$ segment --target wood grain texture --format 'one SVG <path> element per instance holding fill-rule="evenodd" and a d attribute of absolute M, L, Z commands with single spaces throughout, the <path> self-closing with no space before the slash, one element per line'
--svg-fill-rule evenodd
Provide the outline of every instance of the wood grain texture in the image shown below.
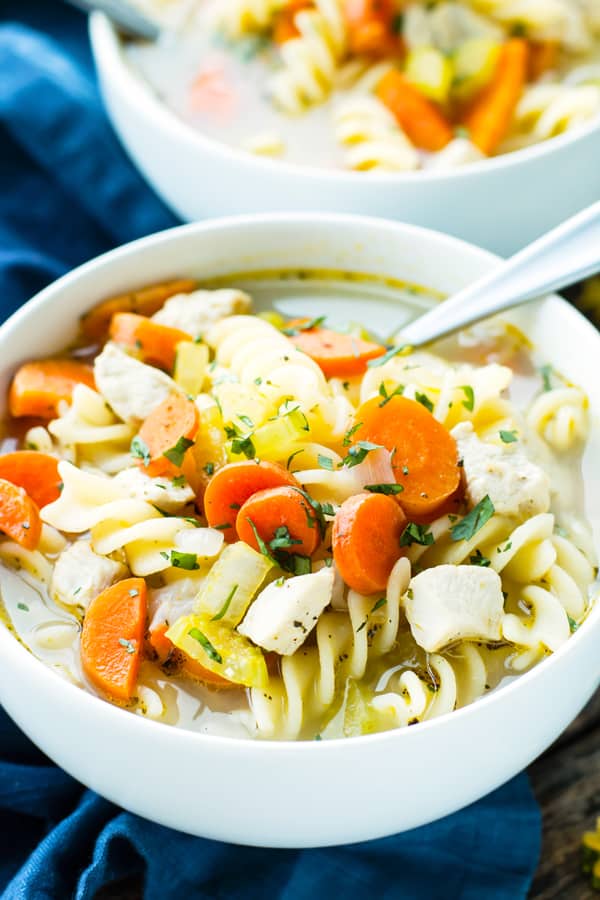
<path fill-rule="evenodd" d="M 541 859 L 530 894 L 530 900 L 597 900 L 600 895 L 591 888 L 580 870 L 580 844 L 583 831 L 595 829 L 596 818 L 600 815 L 600 691 L 580 716 L 551 748 L 529 768 L 532 784 L 542 810 L 543 828 Z"/>

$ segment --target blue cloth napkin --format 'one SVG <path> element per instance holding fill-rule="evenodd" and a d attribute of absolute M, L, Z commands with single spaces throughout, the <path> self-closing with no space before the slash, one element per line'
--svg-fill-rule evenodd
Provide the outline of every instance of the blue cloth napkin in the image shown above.
<path fill-rule="evenodd" d="M 121 810 L 86 789 L 49 762 L 0 710 L 0 890 L 6 900 L 28 898 L 93 898 L 99 888 L 125 876 L 139 875 L 149 900 L 186 896 L 201 898 L 307 900 L 335 893 L 353 899 L 369 894 L 382 900 L 517 900 L 526 896 L 540 850 L 540 814 L 524 774 L 469 808 L 429 826 L 390 838 L 343 847 L 302 851 L 251 849 L 195 838 L 166 829 Z M 94 80 L 83 16 L 50 0 L 38 3 L 4 2 L 0 12 L 0 318 L 5 318 L 37 290 L 72 267 L 113 246 L 176 223 L 143 182 L 118 145 L 105 119 Z"/>

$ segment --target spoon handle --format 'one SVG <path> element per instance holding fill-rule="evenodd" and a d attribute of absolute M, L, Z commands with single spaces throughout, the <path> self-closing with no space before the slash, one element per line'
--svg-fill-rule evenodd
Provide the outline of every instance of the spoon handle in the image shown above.
<path fill-rule="evenodd" d="M 134 6 L 129 0 L 66 0 L 72 5 L 86 12 L 100 11 L 107 15 L 118 28 L 122 32 L 131 37 L 154 41 L 160 36 L 160 29 L 158 25 Z"/>
<path fill-rule="evenodd" d="M 402 329 L 401 336 L 402 341 L 413 346 L 419 346 L 482 319 L 569 285 L 600 271 L 600 202 L 596 202 L 538 239 L 487 274 Z"/>

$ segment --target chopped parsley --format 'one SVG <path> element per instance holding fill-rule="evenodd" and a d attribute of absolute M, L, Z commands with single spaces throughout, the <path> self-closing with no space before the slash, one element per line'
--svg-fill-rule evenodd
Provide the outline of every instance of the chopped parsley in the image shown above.
<path fill-rule="evenodd" d="M 396 356 L 402 353 L 407 349 L 409 345 L 401 345 L 397 346 L 392 346 L 388 348 L 384 354 L 374 359 L 368 361 L 367 365 L 370 369 L 384 365 Z"/>
<path fill-rule="evenodd" d="M 572 633 L 573 633 L 579 628 L 579 624 L 569 615 L 568 616 L 569 627 L 571 632 Z"/>
<path fill-rule="evenodd" d="M 474 407 L 475 399 L 474 390 L 471 385 L 463 385 L 460 389 L 464 392 L 465 396 L 465 400 L 462 401 L 462 405 L 469 411 L 473 411 Z"/>
<path fill-rule="evenodd" d="M 199 643 L 209 658 L 217 663 L 222 664 L 223 660 L 220 654 L 205 635 L 198 629 L 194 627 L 188 631 L 188 635 Z"/>
<path fill-rule="evenodd" d="M 166 458 L 176 466 L 180 467 L 183 463 L 185 452 L 193 445 L 193 441 L 184 437 L 180 437 L 175 445 L 162 454 Z"/>
<path fill-rule="evenodd" d="M 552 385 L 551 378 L 553 371 L 553 367 L 547 363 L 546 365 L 542 366 L 539 371 L 542 378 L 543 389 L 546 392 L 553 390 Z"/>
<path fill-rule="evenodd" d="M 410 546 L 414 544 L 418 544 L 424 546 L 431 546 L 434 542 L 434 536 L 427 525 L 421 525 L 411 522 L 406 527 L 400 539 L 400 546 Z"/>
<path fill-rule="evenodd" d="M 139 595 L 139 591 L 136 589 L 130 589 L 128 592 L 129 596 L 133 598 Z"/>
<path fill-rule="evenodd" d="M 388 393 L 384 382 L 380 382 L 378 393 L 383 399 L 380 401 L 379 406 L 380 408 L 385 406 L 394 396 L 399 396 L 403 394 L 404 390 L 404 385 L 399 385 L 391 392 L 393 393 Z"/>
<path fill-rule="evenodd" d="M 494 505 L 487 494 L 467 515 L 450 529 L 450 536 L 453 541 L 466 540 L 470 540 L 487 522 L 494 514 L 495 510 Z"/>
<path fill-rule="evenodd" d="M 516 430 L 509 431 L 507 430 L 500 430 L 499 433 L 500 439 L 505 443 L 512 443 L 517 441 L 518 439 Z"/>
<path fill-rule="evenodd" d="M 364 485 L 364 490 L 373 493 L 377 493 L 387 495 L 395 495 L 401 493 L 404 489 L 403 485 L 395 483 L 383 483 L 381 484 Z"/>
<path fill-rule="evenodd" d="M 160 555 L 167 559 L 174 568 L 179 568 L 187 570 L 197 570 L 199 567 L 196 554 L 182 552 L 175 550 L 171 550 L 170 553 L 161 550 Z"/>
<path fill-rule="evenodd" d="M 329 457 L 325 456 L 319 453 L 317 459 L 320 467 L 327 470 L 332 471 L 334 470 L 334 464 L 333 460 Z"/>
<path fill-rule="evenodd" d="M 253 421 L 247 416 L 242 414 L 238 414 L 237 417 L 241 422 L 249 428 L 251 429 L 255 426 L 254 425 Z"/>
<path fill-rule="evenodd" d="M 420 403 L 431 413 L 433 412 L 433 404 L 429 397 L 425 394 L 417 391 L 415 394 L 415 400 Z"/>
<path fill-rule="evenodd" d="M 217 621 L 223 618 L 225 615 L 236 592 L 237 592 L 239 585 L 234 585 L 220 610 L 212 617 L 211 621 Z"/>
<path fill-rule="evenodd" d="M 269 543 L 269 547 L 274 551 L 281 549 L 288 548 L 294 545 L 301 544 L 303 541 L 292 538 L 287 527 L 284 525 L 278 527 L 275 532 L 274 537 Z"/>
<path fill-rule="evenodd" d="M 141 459 L 146 467 L 149 465 L 151 457 L 149 448 L 143 439 L 138 435 L 131 440 L 130 451 L 131 455 L 136 458 Z"/>
<path fill-rule="evenodd" d="M 376 602 L 373 607 L 372 606 L 371 613 L 372 613 L 376 611 L 386 604 L 388 598 L 384 597 L 380 597 Z"/>
<path fill-rule="evenodd" d="M 325 320 L 327 316 L 324 315 L 316 317 L 305 322 L 298 323 L 291 327 L 283 328 L 282 333 L 290 337 L 298 334 L 303 331 L 311 330 L 319 327 Z"/>
<path fill-rule="evenodd" d="M 383 449 L 382 445 L 370 442 L 371 441 L 358 441 L 355 445 L 351 446 L 348 451 L 348 455 L 343 460 L 343 465 L 349 468 L 353 467 L 361 463 L 366 457 L 368 453 L 374 450 Z"/>
<path fill-rule="evenodd" d="M 254 459 L 256 455 L 256 451 L 250 435 L 243 437 L 239 436 L 234 438 L 231 443 L 231 451 L 235 454 L 242 454 L 249 459 Z"/>
<path fill-rule="evenodd" d="M 19 602 L 18 604 L 17 602 L 17 608 L 22 611 L 29 612 L 29 606 L 23 602 Z"/>
<path fill-rule="evenodd" d="M 489 567 L 491 563 L 490 559 L 484 556 L 478 548 L 473 556 L 471 556 L 469 561 L 473 565 L 484 567 Z"/>
<path fill-rule="evenodd" d="M 343 446 L 349 446 L 351 443 L 351 439 L 358 429 L 362 426 L 363 422 L 358 422 L 349 429 L 345 434 L 343 440 Z"/>
<path fill-rule="evenodd" d="M 203 468 L 205 473 L 209 476 L 212 476 L 214 473 L 215 467 L 214 463 L 209 461 L 205 464 Z"/>
<path fill-rule="evenodd" d="M 119 638 L 119 644 L 126 649 L 128 654 L 133 654 L 137 651 L 132 641 L 124 638 Z"/>
<path fill-rule="evenodd" d="M 290 465 L 291 463 L 296 456 L 304 452 L 304 451 L 303 447 L 293 452 L 288 458 L 286 463 L 286 467 L 289 471 Z"/>

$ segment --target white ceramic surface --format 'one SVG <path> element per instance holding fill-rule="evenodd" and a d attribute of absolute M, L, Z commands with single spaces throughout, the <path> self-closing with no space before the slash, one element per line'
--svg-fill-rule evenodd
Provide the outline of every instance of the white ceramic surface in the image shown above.
<path fill-rule="evenodd" d="M 152 722 L 119 709 L 77 688 L 35 659 L 0 625 L 0 701 L 23 730 L 56 762 L 88 786 L 130 810 L 167 825 L 210 838 L 277 847 L 326 845 L 372 838 L 422 825 L 468 804 L 512 777 L 547 747 L 572 720 L 598 685 L 600 674 L 600 603 L 582 626 L 556 654 L 526 674 L 469 707 L 407 729 L 340 741 L 269 743 L 201 735 Z M 451 293 L 485 272 L 494 262 L 493 256 L 448 237 L 409 226 L 363 218 L 323 215 L 277 215 L 226 220 L 186 226 L 127 245 L 76 270 L 40 293 L 0 328 L 0 397 L 3 401 L 11 372 L 20 361 L 60 350 L 75 332 L 78 316 L 106 295 L 177 276 L 209 277 L 230 272 L 279 268 L 342 268 L 403 279 Z M 594 427 L 585 462 L 587 512 L 594 525 L 597 546 L 600 533 L 600 481 L 591 464 L 600 455 L 600 384 L 597 378 L 600 335 L 564 301 L 553 297 L 511 315 L 544 350 L 545 358 L 589 391 Z M 377 302 L 362 311 L 366 322 L 377 320 Z"/>
<path fill-rule="evenodd" d="M 176 117 L 127 63 L 119 37 L 103 15 L 93 14 L 89 33 L 103 96 L 114 127 L 133 160 L 155 190 L 180 217 L 191 222 L 210 216 L 269 211 L 324 211 L 378 215 L 435 228 L 463 238 L 501 254 L 509 254 L 600 197 L 600 121 L 525 150 L 444 173 L 361 173 L 303 168 L 254 156 L 209 140 Z"/>

